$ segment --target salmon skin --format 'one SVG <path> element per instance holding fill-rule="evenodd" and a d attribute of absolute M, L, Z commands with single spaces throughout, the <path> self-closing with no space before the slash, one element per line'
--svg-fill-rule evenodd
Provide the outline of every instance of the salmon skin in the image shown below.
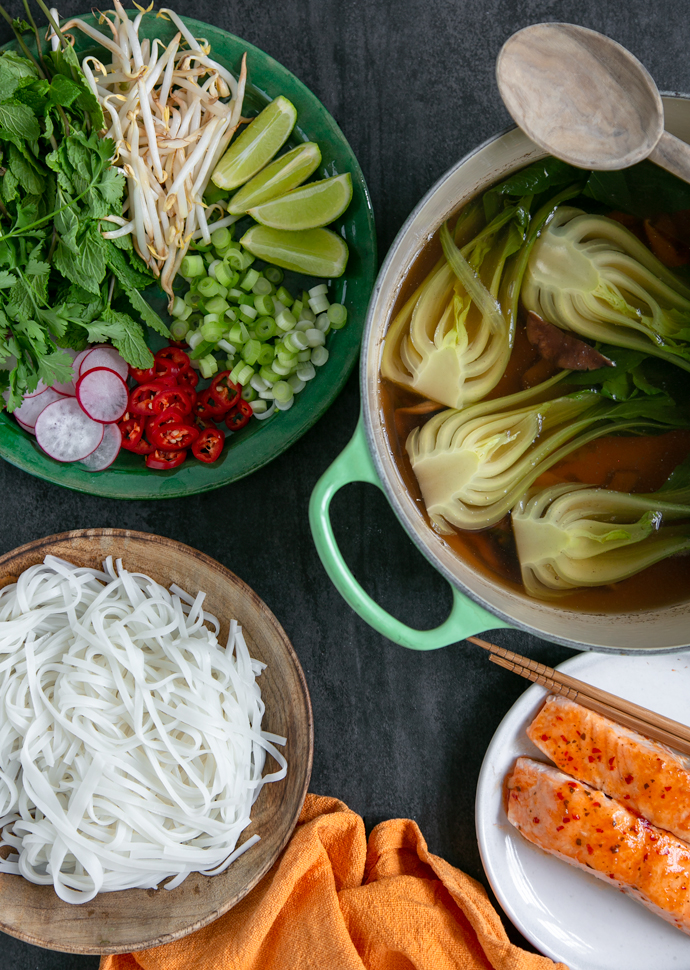
<path fill-rule="evenodd" d="M 563 771 L 613 797 L 657 826 L 673 833 L 683 840 L 690 841 L 690 773 L 686 760 L 666 747 L 618 724 L 564 697 L 550 695 L 527 731 L 529 739 Z"/>
<path fill-rule="evenodd" d="M 507 780 L 507 812 L 509 820 L 527 840 L 553 855 L 617 887 L 642 903 L 650 910 L 690 936 L 690 845 L 631 813 L 628 809 L 605 794 L 580 783 L 553 767 L 521 756 Z"/>

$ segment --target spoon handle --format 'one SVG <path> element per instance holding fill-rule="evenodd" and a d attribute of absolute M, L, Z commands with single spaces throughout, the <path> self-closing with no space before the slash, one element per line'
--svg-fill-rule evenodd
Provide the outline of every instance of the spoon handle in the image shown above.
<path fill-rule="evenodd" d="M 690 145 L 667 132 L 665 130 L 655 148 L 648 157 L 653 162 L 666 169 L 690 184 Z"/>

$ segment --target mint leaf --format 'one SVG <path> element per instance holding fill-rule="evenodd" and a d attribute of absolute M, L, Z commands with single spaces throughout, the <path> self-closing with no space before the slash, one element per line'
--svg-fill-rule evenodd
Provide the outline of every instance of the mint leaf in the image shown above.
<path fill-rule="evenodd" d="M 40 175 L 35 168 L 19 150 L 14 144 L 10 144 L 8 153 L 9 157 L 9 168 L 24 190 L 28 193 L 34 195 L 42 195 L 45 185 L 45 175 Z"/>
<path fill-rule="evenodd" d="M 104 317 L 115 318 L 124 325 L 124 321 L 127 321 L 125 335 L 121 338 L 113 338 L 112 343 L 128 363 L 133 367 L 147 369 L 153 365 L 154 358 L 146 343 L 142 326 L 127 315 L 107 308 L 104 312 Z"/>
<path fill-rule="evenodd" d="M 37 140 L 40 134 L 40 130 L 37 119 L 30 108 L 13 99 L 0 105 L 0 139 L 5 133 L 31 141 Z"/>
<path fill-rule="evenodd" d="M 79 97 L 82 92 L 80 85 L 64 75 L 58 74 L 53 79 L 50 85 L 48 96 L 51 102 L 62 107 L 68 107 Z"/>
<path fill-rule="evenodd" d="M 92 223 L 78 238 L 78 252 L 73 252 L 60 238 L 56 248 L 53 259 L 54 266 L 70 281 L 83 287 L 93 294 L 100 294 L 100 284 L 105 276 L 106 264 L 102 247 L 94 234 L 100 235 Z"/>

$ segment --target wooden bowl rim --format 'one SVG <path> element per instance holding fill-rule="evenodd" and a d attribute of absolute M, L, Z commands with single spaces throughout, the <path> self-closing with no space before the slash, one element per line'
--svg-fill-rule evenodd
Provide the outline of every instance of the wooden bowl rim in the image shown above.
<path fill-rule="evenodd" d="M 130 538 L 156 543 L 161 546 L 176 549 L 220 573 L 229 583 L 242 591 L 256 605 L 263 608 L 265 618 L 273 627 L 295 670 L 307 714 L 307 756 L 302 789 L 283 838 L 278 846 L 240 892 L 231 897 L 230 901 L 178 931 L 137 943 L 95 946 L 88 945 L 56 946 L 16 926 L 7 926 L 0 911 L 0 931 L 30 944 L 55 951 L 88 955 L 108 955 L 138 951 L 163 945 L 182 938 L 214 922 L 237 904 L 256 886 L 272 867 L 292 836 L 305 800 L 312 772 L 314 747 L 314 724 L 311 700 L 303 669 L 287 635 L 275 616 L 255 591 L 229 569 L 208 555 L 186 544 L 170 538 L 136 530 L 113 528 L 75 529 L 31 541 L 0 556 L 0 588 L 4 585 L 2 571 L 9 560 L 44 549 L 51 544 L 77 539 L 95 539 L 103 536 L 125 539 Z M 98 894 L 104 898 L 111 894 Z"/>

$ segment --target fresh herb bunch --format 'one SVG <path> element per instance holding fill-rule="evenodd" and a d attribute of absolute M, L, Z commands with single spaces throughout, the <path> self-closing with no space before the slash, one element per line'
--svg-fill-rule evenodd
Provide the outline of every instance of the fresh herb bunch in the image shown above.
<path fill-rule="evenodd" d="M 20 405 L 24 393 L 34 391 L 40 379 L 47 384 L 71 380 L 71 357 L 60 348 L 84 349 L 88 343 L 110 341 L 131 365 L 146 369 L 154 361 L 146 344 L 143 326 L 126 311 L 133 309 L 146 324 L 167 337 L 168 329 L 139 293 L 153 281 L 146 265 L 133 250 L 130 235 L 113 240 L 103 239 L 100 221 L 111 215 L 121 216 L 125 178 L 111 163 L 115 148 L 112 140 L 101 137 L 106 123 L 99 103 L 84 77 L 77 57 L 42 1 L 38 2 L 61 41 L 58 50 L 42 51 L 39 33 L 25 0 L 28 22 L 13 20 L 1 6 L 0 14 L 12 25 L 24 57 L 11 50 L 0 54 L 0 368 L 0 390 L 8 389 L 7 406 L 10 412 Z M 30 29 L 36 37 L 37 57 L 32 54 L 22 35 Z"/>

